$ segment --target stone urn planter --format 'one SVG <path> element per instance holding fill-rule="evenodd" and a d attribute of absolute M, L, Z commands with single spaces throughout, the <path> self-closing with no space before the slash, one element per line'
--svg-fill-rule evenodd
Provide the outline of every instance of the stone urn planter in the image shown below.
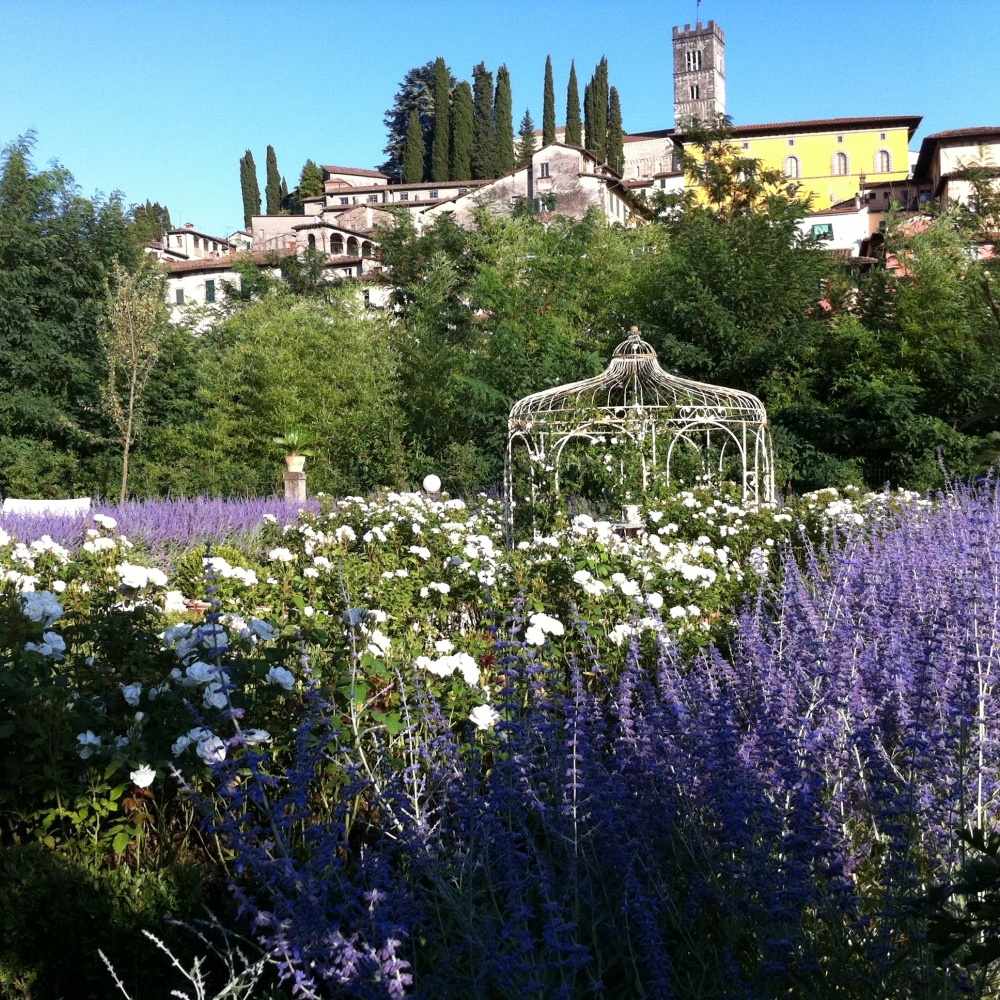
<path fill-rule="evenodd" d="M 289 454 L 284 457 L 288 472 L 303 472 L 306 459 L 305 454 Z"/>

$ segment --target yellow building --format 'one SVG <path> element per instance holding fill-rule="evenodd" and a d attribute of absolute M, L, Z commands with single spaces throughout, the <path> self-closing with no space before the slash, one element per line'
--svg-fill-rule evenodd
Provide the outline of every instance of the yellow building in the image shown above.
<path fill-rule="evenodd" d="M 909 143 L 921 120 L 919 115 L 846 118 L 732 126 L 732 138 L 744 155 L 760 160 L 766 168 L 779 170 L 802 186 L 802 193 L 812 196 L 812 208 L 818 211 L 857 195 L 867 183 L 885 184 L 906 179 L 910 173 Z M 706 123 L 726 114 L 725 39 L 722 29 L 713 21 L 673 28 L 674 98 L 675 124 L 695 117 Z M 662 178 L 661 188 L 682 183 L 676 172 L 675 147 L 685 140 L 677 127 L 629 134 L 625 139 L 624 179 Z"/>
<path fill-rule="evenodd" d="M 732 127 L 732 136 L 744 155 L 761 161 L 766 168 L 779 170 L 802 186 L 801 192 L 812 196 L 812 207 L 817 210 L 854 197 L 866 183 L 885 183 L 906 179 L 910 172 L 909 143 L 921 121 L 921 116 L 885 116 L 878 117 L 844 118 L 755 125 L 740 125 Z"/>

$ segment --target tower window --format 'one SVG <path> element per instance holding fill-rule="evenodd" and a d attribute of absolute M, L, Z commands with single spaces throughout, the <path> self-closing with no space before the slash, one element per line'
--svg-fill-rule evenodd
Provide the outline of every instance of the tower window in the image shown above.
<path fill-rule="evenodd" d="M 687 71 L 699 71 L 702 67 L 702 50 L 692 50 L 685 53 L 685 63 Z"/>
<path fill-rule="evenodd" d="M 699 85 L 695 84 L 696 85 L 691 85 L 689 89 L 690 93 L 690 99 L 694 101 L 700 99 L 700 89 Z"/>
<path fill-rule="evenodd" d="M 783 166 L 783 171 L 786 177 L 791 178 L 796 178 L 800 177 L 800 167 L 799 160 L 796 156 L 790 155 L 785 158 Z"/>

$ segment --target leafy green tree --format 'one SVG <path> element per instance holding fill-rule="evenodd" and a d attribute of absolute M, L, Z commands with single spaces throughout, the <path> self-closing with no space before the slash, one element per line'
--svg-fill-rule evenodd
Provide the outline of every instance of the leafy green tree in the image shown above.
<path fill-rule="evenodd" d="M 443 182 L 449 180 L 450 156 L 450 112 L 452 85 L 450 72 L 443 58 L 438 57 L 433 66 L 433 108 L 434 114 L 430 161 L 430 181 Z"/>
<path fill-rule="evenodd" d="M 110 281 L 107 285 L 107 313 L 99 328 L 108 373 L 102 392 L 102 402 L 117 432 L 122 451 L 120 502 L 124 502 L 128 489 L 130 452 L 142 428 L 145 409 L 145 390 L 168 328 L 168 320 L 165 302 L 165 276 L 155 264 L 148 260 L 132 273 L 115 261 L 111 268 Z"/>
<path fill-rule="evenodd" d="M 609 101 L 607 151 L 608 151 L 607 162 L 615 172 L 621 175 L 624 170 L 624 133 L 619 95 L 616 87 L 611 87 Z"/>
<path fill-rule="evenodd" d="M 556 132 L 554 85 L 551 57 L 547 55 L 545 67 L 543 95 L 542 146 L 547 146 L 555 142 Z"/>
<path fill-rule="evenodd" d="M 304 198 L 321 196 L 325 190 L 322 170 L 313 160 L 307 159 L 301 171 L 297 189 L 297 198 L 300 202 Z"/>
<path fill-rule="evenodd" d="M 390 324 L 385 316 L 359 305 L 354 291 L 345 291 L 332 302 L 280 293 L 249 304 L 205 335 L 198 392 L 203 412 L 196 425 L 185 429 L 189 439 L 185 453 L 204 456 L 200 491 L 221 494 L 252 492 L 267 495 L 280 485 L 280 470 L 272 441 L 277 429 L 301 426 L 313 440 L 309 473 L 310 489 L 340 495 L 400 486 L 404 475 L 396 369 L 397 359 L 389 347 Z"/>
<path fill-rule="evenodd" d="M 520 168 L 531 163 L 536 144 L 534 124 L 531 117 L 530 110 L 526 109 L 521 121 L 519 131 L 519 139 L 517 150 L 516 166 Z"/>
<path fill-rule="evenodd" d="M 571 66 L 567 90 L 567 99 L 566 122 L 564 138 L 567 145 L 579 147 L 583 145 L 580 101 L 577 78 L 575 67 L 575 62 L 571 62 Z"/>
<path fill-rule="evenodd" d="M 472 153 L 474 141 L 474 110 L 472 89 L 467 81 L 462 81 L 456 86 L 453 96 L 451 112 L 451 156 L 449 180 L 466 180 L 472 178 Z"/>
<path fill-rule="evenodd" d="M 104 281 L 114 260 L 134 269 L 142 256 L 135 226 L 126 215 L 119 197 L 86 199 L 78 194 L 71 174 L 59 165 L 37 172 L 30 161 L 34 138 L 30 133 L 6 146 L 0 154 L 0 358 L 0 465 L 13 495 L 49 497 L 102 490 L 96 471 L 106 453 L 108 427 L 101 411 L 99 390 L 103 361 L 97 329 L 105 304 Z"/>
<path fill-rule="evenodd" d="M 501 65 L 498 70 L 493 114 L 496 132 L 497 164 L 497 175 L 502 176 L 513 170 L 515 160 L 514 137 L 511 84 L 509 72 L 506 65 Z"/>
<path fill-rule="evenodd" d="M 248 148 L 240 162 L 240 174 L 244 216 L 244 227 L 250 227 L 252 217 L 260 214 L 261 202 L 259 185 L 252 153 Z"/>
<path fill-rule="evenodd" d="M 387 130 L 387 141 L 384 151 L 388 158 L 378 169 L 397 180 L 401 178 L 403 167 L 403 157 L 411 113 L 416 110 L 425 138 L 431 135 L 434 116 L 434 59 L 421 66 L 409 69 L 400 84 L 391 107 L 386 111 L 383 120 Z"/>
<path fill-rule="evenodd" d="M 402 177 L 402 182 L 408 184 L 420 183 L 423 179 L 424 161 L 424 139 L 419 116 L 415 109 L 410 114 L 409 125 L 403 152 Z"/>
<path fill-rule="evenodd" d="M 265 187 L 266 205 L 266 214 L 275 215 L 280 212 L 282 199 L 281 188 L 281 179 L 278 171 L 275 151 L 272 145 L 268 145 L 266 153 L 266 183 Z"/>
<path fill-rule="evenodd" d="M 499 176 L 499 169 L 496 130 L 493 109 L 493 75 L 486 67 L 484 63 L 480 63 L 473 69 L 473 143 L 471 159 L 473 179 L 492 179 Z"/>
<path fill-rule="evenodd" d="M 135 226 L 137 240 L 144 246 L 154 241 L 161 241 L 172 227 L 168 209 L 157 202 L 151 202 L 147 200 L 144 204 L 132 206 L 130 214 Z"/>

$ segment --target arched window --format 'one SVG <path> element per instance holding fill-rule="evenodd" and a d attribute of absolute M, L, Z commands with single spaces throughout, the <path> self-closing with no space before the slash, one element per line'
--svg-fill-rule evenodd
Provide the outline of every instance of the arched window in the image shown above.
<path fill-rule="evenodd" d="M 359 256 L 359 247 L 358 242 L 354 237 L 350 237 L 347 242 L 347 255 L 354 256 Z"/>
<path fill-rule="evenodd" d="M 373 257 L 373 246 L 371 242 L 365 241 L 362 244 L 362 256 L 369 259 Z"/>
<path fill-rule="evenodd" d="M 308 234 L 308 246 L 314 250 L 316 246 L 316 239 L 314 234 Z"/>
<path fill-rule="evenodd" d="M 832 170 L 833 175 L 845 175 L 849 174 L 849 161 L 846 153 L 838 151 L 833 155 Z"/>
<path fill-rule="evenodd" d="M 330 252 L 334 255 L 343 255 L 344 251 L 344 246 L 343 237 L 339 234 L 331 234 L 330 243 Z"/>
<path fill-rule="evenodd" d="M 685 65 L 687 71 L 699 71 L 702 67 L 702 50 L 692 50 L 685 53 Z"/>
<path fill-rule="evenodd" d="M 881 149 L 875 152 L 874 163 L 874 172 L 879 173 L 890 172 L 892 169 L 890 152 L 885 149 Z"/>
<path fill-rule="evenodd" d="M 798 157 L 791 155 L 784 158 L 783 171 L 786 177 L 791 178 L 796 178 L 800 177 L 800 166 Z"/>

